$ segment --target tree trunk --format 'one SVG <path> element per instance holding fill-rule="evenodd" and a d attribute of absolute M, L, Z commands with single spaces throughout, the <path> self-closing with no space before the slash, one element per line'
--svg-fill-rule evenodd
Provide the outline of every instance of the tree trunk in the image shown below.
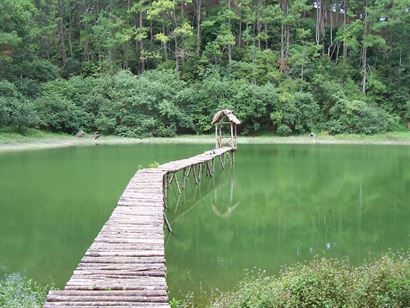
<path fill-rule="evenodd" d="M 328 48 L 328 58 L 331 58 L 331 50 L 333 46 L 333 16 L 331 7 L 332 7 L 331 2 L 330 7 L 329 13 L 330 15 L 330 44 Z"/>
<path fill-rule="evenodd" d="M 178 36 L 174 35 L 175 53 L 175 58 L 176 72 L 180 71 L 179 70 L 178 52 L 178 44 L 177 37 Z M 177 28 L 177 24 L 175 8 L 174 6 L 173 13 L 174 21 L 174 25 L 175 29 Z"/>
<path fill-rule="evenodd" d="M 128 69 L 129 63 L 129 41 L 126 41 L 124 45 L 124 62 L 123 67 L 124 69 Z M 131 0 L 128 0 L 127 3 L 127 10 L 129 10 L 131 5 Z"/>
<path fill-rule="evenodd" d="M 290 36 L 290 26 L 287 22 L 286 24 L 282 23 L 281 26 L 281 59 L 284 65 L 285 60 L 288 58 L 288 53 L 290 41 L 289 34 Z M 289 5 L 288 0 L 281 0 L 281 4 L 283 15 L 286 18 L 288 15 Z"/>
<path fill-rule="evenodd" d="M 257 6 L 256 25 L 257 44 L 257 45 L 260 50 L 261 46 L 261 43 L 259 35 L 261 30 L 260 15 L 260 10 L 261 4 L 260 6 L 260 1 L 258 1 Z"/>
<path fill-rule="evenodd" d="M 364 14 L 364 26 L 363 39 L 362 58 L 362 71 L 363 75 L 362 84 L 362 92 L 366 94 L 366 89 L 367 73 L 368 75 L 367 68 L 367 52 L 366 39 L 368 32 L 368 22 L 367 17 L 368 13 L 367 8 L 367 1 L 365 1 Z"/>
<path fill-rule="evenodd" d="M 72 36 L 72 14 L 70 9 L 69 20 L 69 26 L 68 37 L 69 45 L 70 57 L 73 58 L 73 53 Z"/>
<path fill-rule="evenodd" d="M 348 10 L 349 4 L 349 0 L 344 0 L 344 4 L 343 11 L 344 9 L 343 18 L 343 27 L 344 31 L 346 31 L 347 23 Z M 343 43 L 343 60 L 346 64 L 347 60 L 348 50 L 346 42 L 346 40 L 344 40 Z"/>
<path fill-rule="evenodd" d="M 67 58 L 65 42 L 65 36 L 64 17 L 64 0 L 59 0 L 58 3 L 59 23 L 59 39 L 60 43 L 61 55 L 63 62 L 64 66 L 65 66 L 67 62 Z"/>
<path fill-rule="evenodd" d="M 317 7 L 316 8 L 316 16 L 315 33 L 315 40 L 317 45 L 321 44 L 320 43 L 320 33 L 319 28 L 321 16 L 321 9 L 320 11 L 321 5 L 321 0 L 317 0 L 316 3 Z"/>
<path fill-rule="evenodd" d="M 322 41 L 322 54 L 323 54 L 325 46 L 325 28 L 324 24 L 325 10 L 325 4 L 326 6 L 325 0 L 317 0 L 316 3 L 317 3 L 316 14 L 316 31 L 315 36 L 317 46 L 318 45 L 320 45 Z"/>
<path fill-rule="evenodd" d="M 281 59 L 284 59 L 284 25 L 282 22 L 281 27 Z"/>
<path fill-rule="evenodd" d="M 232 60 L 232 48 L 231 44 L 228 44 L 228 62 L 230 63 Z M 228 0 L 228 10 L 231 10 L 231 0 Z M 228 22 L 229 24 L 229 31 L 231 34 L 231 23 L 230 18 Z"/>
<path fill-rule="evenodd" d="M 162 45 L 163 45 L 164 54 L 166 62 L 168 59 L 167 44 L 165 41 Z M 166 33 L 166 31 L 164 23 L 162 26 L 162 30 L 165 35 Z"/>
<path fill-rule="evenodd" d="M 238 47 L 241 48 L 242 48 L 242 20 L 240 17 L 239 24 L 238 39 Z"/>
<path fill-rule="evenodd" d="M 269 45 L 268 47 L 268 39 L 265 39 L 265 49 L 268 49 Z M 266 23 L 265 22 L 264 26 L 266 34 L 266 36 L 268 32 L 268 28 Z"/>
<path fill-rule="evenodd" d="M 196 11 L 197 19 L 197 53 L 198 57 L 200 55 L 201 43 L 201 12 L 202 0 L 197 0 L 196 3 L 197 3 L 196 7 L 197 13 Z"/>
<path fill-rule="evenodd" d="M 143 55 L 144 51 L 144 44 L 143 40 L 140 40 L 139 43 L 139 49 L 142 56 L 140 58 L 140 71 L 142 74 L 145 70 L 145 59 Z M 139 22 L 138 24 L 139 28 L 143 28 L 143 12 L 142 9 L 139 13 Z"/>
<path fill-rule="evenodd" d="M 290 25 L 288 24 L 286 24 L 286 43 L 285 54 L 285 58 L 287 59 L 289 55 L 290 39 Z M 289 12 L 289 0 L 284 1 L 286 2 L 286 17 L 288 16 Z"/>

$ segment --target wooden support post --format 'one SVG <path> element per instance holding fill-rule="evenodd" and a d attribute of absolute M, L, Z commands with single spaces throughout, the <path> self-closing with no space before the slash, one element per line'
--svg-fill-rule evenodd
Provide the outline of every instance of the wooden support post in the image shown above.
<path fill-rule="evenodd" d="M 179 194 L 183 193 L 182 192 L 179 184 L 178 178 L 176 172 L 175 175 L 175 180 L 176 184 Z"/>
<path fill-rule="evenodd" d="M 167 208 L 167 198 L 168 178 L 167 180 L 168 176 L 169 175 L 165 174 L 163 180 L 163 192 L 164 206 L 166 210 Z"/>
<path fill-rule="evenodd" d="M 218 127 L 219 125 L 219 148 L 223 147 L 222 146 L 223 141 L 222 134 L 222 125 L 219 124 Z"/>
<path fill-rule="evenodd" d="M 203 170 L 202 165 L 202 163 L 199 163 L 198 169 L 199 167 L 198 177 L 200 183 L 202 172 L 202 168 Z"/>
<path fill-rule="evenodd" d="M 195 180 L 195 184 L 197 185 L 198 183 L 198 179 L 197 174 L 196 165 L 193 165 L 192 167 Z"/>
<path fill-rule="evenodd" d="M 221 167 L 224 171 L 224 154 L 220 154 L 222 155 L 219 155 L 220 163 L 221 163 Z"/>
<path fill-rule="evenodd" d="M 175 212 L 176 214 L 180 201 L 183 194 L 180 194 L 177 199 L 177 201 L 175 207 Z"/>
<path fill-rule="evenodd" d="M 212 174 L 211 167 L 209 165 L 209 161 L 207 161 L 206 164 L 207 170 L 210 177 L 213 177 L 213 172 Z"/>
<path fill-rule="evenodd" d="M 212 165 L 212 174 L 215 174 L 215 161 L 213 157 L 211 161 Z"/>
<path fill-rule="evenodd" d="M 174 180 L 175 173 L 173 173 L 170 178 L 168 184 L 169 185 L 171 185 L 173 180 Z"/>
<path fill-rule="evenodd" d="M 184 168 L 183 171 L 182 175 L 183 174 L 182 184 L 182 188 L 184 191 L 186 184 L 186 168 Z"/>
<path fill-rule="evenodd" d="M 234 128 L 234 135 L 235 149 L 237 146 L 237 127 L 235 123 Z"/>
<path fill-rule="evenodd" d="M 233 127 L 233 123 L 231 123 L 231 147 L 234 147 L 234 134 Z"/>
<path fill-rule="evenodd" d="M 219 146 L 218 137 L 218 125 L 215 125 L 215 135 L 216 141 L 215 148 L 219 148 L 218 144 Z"/>
<path fill-rule="evenodd" d="M 163 215 L 165 223 L 169 232 L 172 233 L 173 233 L 173 231 L 169 222 L 165 214 L 165 212 Z"/>
<path fill-rule="evenodd" d="M 229 152 L 227 152 L 228 157 L 231 167 L 233 165 L 232 156 L 231 157 L 232 154 L 230 150 Z"/>

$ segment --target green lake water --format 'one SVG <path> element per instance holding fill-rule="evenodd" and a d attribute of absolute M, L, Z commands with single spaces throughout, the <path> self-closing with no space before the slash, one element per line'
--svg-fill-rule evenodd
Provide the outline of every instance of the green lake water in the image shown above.
<path fill-rule="evenodd" d="M 169 210 L 167 214 L 176 234 L 166 237 L 167 278 L 171 297 L 182 297 L 190 291 L 197 295 L 213 289 L 228 290 L 234 288 L 247 269 L 261 269 L 276 275 L 282 266 L 311 259 L 316 255 L 343 258 L 356 265 L 371 257 L 388 251 L 407 250 L 410 246 L 410 146 L 342 145 L 240 145 L 235 157 L 235 168 L 227 167 L 222 171 L 218 165 L 216 178 L 204 178 L 199 187 L 191 183 L 180 198 L 171 190 L 169 196 Z M 48 150 L 0 153 L 0 274 L 20 272 L 42 283 L 54 282 L 61 289 L 110 214 L 127 183 L 139 166 L 146 166 L 155 161 L 162 163 L 198 154 L 210 148 L 209 145 L 141 145 L 73 147 Z"/>

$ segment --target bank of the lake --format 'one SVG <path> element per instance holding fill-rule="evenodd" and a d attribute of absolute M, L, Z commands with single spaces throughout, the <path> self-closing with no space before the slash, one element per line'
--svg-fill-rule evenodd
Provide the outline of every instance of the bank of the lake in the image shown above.
<path fill-rule="evenodd" d="M 0 151 L 12 151 L 57 148 L 61 147 L 112 144 L 137 144 L 141 143 L 164 144 L 214 144 L 215 140 L 214 135 L 183 135 L 167 138 L 154 137 L 150 138 L 129 138 L 117 136 L 102 136 L 95 140 L 93 135 L 87 135 L 82 138 L 64 134 L 51 133 L 33 129 L 26 130 L 26 132 L 20 133 L 4 129 L 0 131 Z M 359 144 L 398 145 L 410 145 L 410 131 L 400 131 L 374 135 L 355 135 L 351 134 L 339 135 L 319 135 L 314 138 L 309 137 L 308 135 L 292 136 L 285 137 L 272 135 L 252 136 L 242 136 L 238 137 L 238 144 L 342 144 Z"/>

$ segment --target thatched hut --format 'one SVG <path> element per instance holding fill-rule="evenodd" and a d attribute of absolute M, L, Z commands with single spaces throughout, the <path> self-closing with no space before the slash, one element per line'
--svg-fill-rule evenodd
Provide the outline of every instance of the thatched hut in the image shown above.
<path fill-rule="evenodd" d="M 229 145 L 233 148 L 237 148 L 237 125 L 241 124 L 240 120 L 235 116 L 231 110 L 226 109 L 220 111 L 215 114 L 213 118 L 212 123 L 215 127 L 216 148 L 220 148 L 225 145 Z M 223 127 L 230 127 L 230 137 L 227 141 L 223 137 Z"/>

